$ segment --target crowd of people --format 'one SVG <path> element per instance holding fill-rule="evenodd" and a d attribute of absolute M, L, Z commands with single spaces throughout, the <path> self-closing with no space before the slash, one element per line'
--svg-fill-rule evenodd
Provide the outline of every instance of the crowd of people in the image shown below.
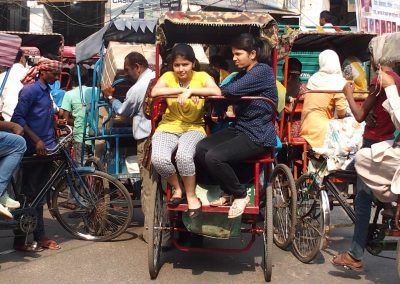
<path fill-rule="evenodd" d="M 366 122 L 361 149 L 356 153 L 355 163 L 347 165 L 356 169 L 358 176 L 355 209 L 357 217 L 352 244 L 350 250 L 333 258 L 332 263 L 358 270 L 362 270 L 362 257 L 364 252 L 373 195 L 383 202 L 393 201 L 394 195 L 390 188 L 400 158 L 397 146 L 399 141 L 393 142 L 395 130 L 399 130 L 399 107 L 400 77 L 388 66 L 374 66 L 378 75 L 371 82 L 371 90 L 361 108 L 356 104 L 353 93 L 358 84 L 362 90 L 366 86 L 365 77 L 360 75 L 363 70 L 357 69 L 360 80 L 350 82 L 343 74 L 339 57 L 333 50 L 324 50 L 319 56 L 319 70 L 304 84 L 300 79 L 303 64 L 293 57 L 288 62 L 288 83 L 286 88 L 276 80 L 270 64 L 271 48 L 267 42 L 245 32 L 231 42 L 232 59 L 237 71 L 229 75 L 228 66 L 220 55 L 210 58 L 210 66 L 201 70 L 193 49 L 189 44 L 175 44 L 167 58 L 164 71 L 150 92 L 151 97 L 172 96 L 166 99 L 167 108 L 152 136 L 151 121 L 146 117 L 143 108 L 149 86 L 155 75 L 144 56 L 136 51 L 125 56 L 124 69 L 134 82 L 122 103 L 113 96 L 115 91 L 111 86 L 102 86 L 102 93 L 116 114 L 132 118 L 132 134 L 137 143 L 137 152 L 142 180 L 141 200 L 146 226 L 148 221 L 150 195 L 157 187 L 157 173 L 174 189 L 168 206 L 177 206 L 183 203 L 188 204 L 188 216 L 193 220 L 202 213 L 202 203 L 196 194 L 197 174 L 200 171 L 221 188 L 223 193 L 219 198 L 211 202 L 209 206 L 230 206 L 227 218 L 236 218 L 242 215 L 250 199 L 238 176 L 237 166 L 243 161 L 259 157 L 278 143 L 271 107 L 260 100 L 238 103 L 230 106 L 235 115 L 235 123 L 227 125 L 207 136 L 204 122 L 205 96 L 219 96 L 234 98 L 249 95 L 271 99 L 277 106 L 279 120 L 284 105 L 290 105 L 300 94 L 304 100 L 301 122 L 300 134 L 313 149 L 320 149 L 326 146 L 331 121 L 348 117 L 359 123 Z M 2 217 L 12 219 L 11 209 L 20 207 L 20 203 L 8 195 L 7 187 L 23 156 L 46 155 L 47 149 L 54 148 L 57 142 L 54 127 L 54 115 L 59 115 L 58 123 L 74 125 L 74 150 L 76 160 L 81 162 L 90 151 L 83 141 L 85 106 L 82 100 L 91 100 L 92 89 L 87 86 L 87 70 L 81 69 L 82 88 L 78 86 L 76 68 L 71 69 L 72 89 L 66 92 L 58 106 L 55 102 L 49 86 L 57 80 L 63 65 L 55 59 L 44 58 L 29 70 L 25 68 L 26 59 L 20 51 L 11 70 L 13 84 L 7 84 L 1 99 L 2 120 L 0 124 L 0 213 Z M 22 166 L 23 191 L 29 201 L 34 198 L 50 174 L 50 165 L 44 162 L 39 164 Z M 25 239 L 17 231 L 13 248 L 22 251 L 39 251 L 44 248 L 59 249 L 59 244 L 45 235 L 43 217 L 43 204 L 37 208 L 38 224 L 32 235 L 39 246 L 25 243 Z M 144 166 L 147 147 L 151 143 L 151 168 Z M 326 13 L 321 16 L 321 25 L 326 25 L 332 19 Z M 147 231 L 143 230 L 143 240 L 148 241 Z M 75 207 L 72 197 L 68 206 Z M 323 90 L 344 90 L 336 93 Z M 316 91 L 302 95 L 308 90 Z"/>

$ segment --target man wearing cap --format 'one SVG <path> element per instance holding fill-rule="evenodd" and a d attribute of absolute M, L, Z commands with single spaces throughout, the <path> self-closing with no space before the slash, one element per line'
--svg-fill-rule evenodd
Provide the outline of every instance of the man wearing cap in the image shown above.
<path fill-rule="evenodd" d="M 50 89 L 49 84 L 53 83 L 58 77 L 61 71 L 62 65 L 60 61 L 42 58 L 37 65 L 30 69 L 25 78 L 21 80 L 25 85 L 20 92 L 18 102 L 11 120 L 23 127 L 24 133 L 24 137 L 27 143 L 27 149 L 25 156 L 36 154 L 42 156 L 47 154 L 46 148 L 54 148 L 56 144 L 54 125 L 54 117 L 53 102 L 50 96 Z M 47 182 L 50 176 L 51 165 L 48 161 L 23 165 L 22 182 L 22 189 L 30 202 L 35 198 L 45 182 Z M 43 217 L 43 204 L 37 207 L 38 224 L 33 233 L 35 242 L 38 242 L 39 246 L 25 245 L 25 237 L 17 232 L 14 242 L 14 249 L 22 251 L 37 251 L 43 248 L 52 249 L 60 249 L 59 245 L 53 240 L 49 240 L 45 235 Z"/>

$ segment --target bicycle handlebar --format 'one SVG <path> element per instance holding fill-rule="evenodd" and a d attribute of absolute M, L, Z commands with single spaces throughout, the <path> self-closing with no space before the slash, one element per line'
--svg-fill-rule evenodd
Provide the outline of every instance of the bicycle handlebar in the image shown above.
<path fill-rule="evenodd" d="M 46 148 L 46 149 L 48 153 L 47 155 L 52 155 L 59 151 L 65 144 L 65 143 L 69 142 L 71 138 L 73 133 L 72 128 L 71 126 L 67 125 L 64 126 L 68 129 L 68 134 L 64 137 L 62 137 L 54 148 Z"/>

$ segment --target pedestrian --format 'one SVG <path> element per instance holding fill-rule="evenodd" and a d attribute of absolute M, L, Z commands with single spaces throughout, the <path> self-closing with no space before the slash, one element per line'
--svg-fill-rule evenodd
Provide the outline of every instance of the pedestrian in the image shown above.
<path fill-rule="evenodd" d="M 31 156 L 35 154 L 41 156 L 46 156 L 47 149 L 56 147 L 56 141 L 54 125 L 54 115 L 53 102 L 51 98 L 49 84 L 53 83 L 58 77 L 61 71 L 62 65 L 61 61 L 52 60 L 45 58 L 41 58 L 36 66 L 32 67 L 22 82 L 31 82 L 22 88 L 19 95 L 18 103 L 14 111 L 11 121 L 20 125 L 24 130 L 24 138 L 26 139 L 27 149 L 25 156 Z M 51 162 L 39 161 L 36 163 L 29 163 L 22 165 L 22 178 L 23 192 L 27 198 L 27 202 L 33 201 L 45 183 L 49 180 L 51 173 Z M 43 201 L 35 208 L 38 220 L 37 225 L 33 232 L 34 240 L 38 243 L 38 247 L 33 244 L 25 244 L 25 237 L 22 232 L 16 231 L 16 235 L 14 241 L 14 249 L 21 251 L 39 251 L 43 248 L 56 250 L 61 249 L 57 242 L 46 237 L 45 232 L 43 216 Z"/>
<path fill-rule="evenodd" d="M 141 178 L 142 178 L 141 193 L 141 203 L 144 216 L 144 229 L 142 235 L 145 242 L 148 241 L 146 226 L 149 213 L 149 202 L 151 192 L 157 190 L 157 178 L 150 170 L 143 167 L 144 151 L 146 142 L 151 132 L 151 121 L 145 117 L 143 110 L 144 97 L 150 81 L 155 78 L 155 72 L 151 70 L 145 57 L 141 54 L 137 52 L 131 52 L 125 57 L 124 68 L 129 76 L 136 82 L 128 91 L 124 102 L 122 102 L 112 96 L 115 90 L 110 86 L 105 86 L 102 91 L 105 97 L 111 105 L 114 112 L 120 115 L 132 118 L 132 128 L 133 136 L 137 144 L 137 153 Z"/>

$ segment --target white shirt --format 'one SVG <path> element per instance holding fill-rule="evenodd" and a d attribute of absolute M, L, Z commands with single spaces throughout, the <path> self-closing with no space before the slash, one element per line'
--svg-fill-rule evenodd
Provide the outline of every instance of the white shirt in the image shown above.
<path fill-rule="evenodd" d="M 10 121 L 13 114 L 15 108 L 18 102 L 18 97 L 19 93 L 23 86 L 20 79 L 23 79 L 26 74 L 28 70 L 20 63 L 15 63 L 11 68 L 4 88 L 0 98 L 0 111 L 6 121 Z M 0 87 L 5 77 L 6 72 L 0 73 Z"/>
<path fill-rule="evenodd" d="M 145 138 L 149 136 L 151 132 L 151 121 L 144 116 L 143 107 L 144 98 L 150 81 L 151 79 L 155 78 L 155 72 L 148 68 L 139 76 L 139 77 L 135 84 L 128 90 L 125 101 L 122 103 L 115 99 L 112 103 L 112 107 L 115 112 L 119 115 L 125 116 L 133 118 L 132 127 L 133 133 L 133 137 L 137 140 Z"/>

